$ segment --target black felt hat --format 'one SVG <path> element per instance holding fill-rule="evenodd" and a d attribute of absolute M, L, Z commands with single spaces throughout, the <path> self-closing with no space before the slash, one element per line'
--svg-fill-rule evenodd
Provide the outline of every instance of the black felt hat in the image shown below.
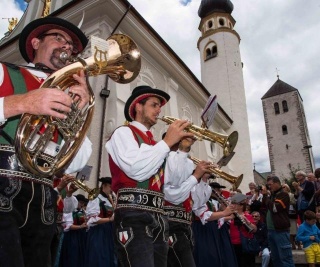
<path fill-rule="evenodd" d="M 97 180 L 103 184 L 110 184 L 111 186 L 112 182 L 112 178 L 110 177 L 104 177 L 100 178 Z"/>
<path fill-rule="evenodd" d="M 58 29 L 63 31 L 67 33 L 71 38 L 76 48 L 80 53 L 87 46 L 88 40 L 84 33 L 76 26 L 68 21 L 57 17 L 44 17 L 31 21 L 22 31 L 19 38 L 19 46 L 20 52 L 22 56 L 28 63 L 33 61 L 34 57 L 34 50 L 31 43 L 31 40 L 38 37 L 49 30 Z"/>
<path fill-rule="evenodd" d="M 126 120 L 130 122 L 134 120 L 135 116 L 135 104 L 136 104 L 140 101 L 148 97 L 159 97 L 161 100 L 161 106 L 165 105 L 168 101 L 169 101 L 170 97 L 167 93 L 163 91 L 158 89 L 154 89 L 149 86 L 145 85 L 141 86 L 139 86 L 133 89 L 131 96 L 128 99 L 125 105 L 124 113 Z"/>
<path fill-rule="evenodd" d="M 86 203 L 89 201 L 84 195 L 80 194 L 79 194 L 75 196 L 78 201 L 82 201 Z"/>
<path fill-rule="evenodd" d="M 210 187 L 215 188 L 219 188 L 217 189 L 222 188 L 226 188 L 226 186 L 223 186 L 216 182 L 212 182 L 208 185 L 210 185 Z"/>

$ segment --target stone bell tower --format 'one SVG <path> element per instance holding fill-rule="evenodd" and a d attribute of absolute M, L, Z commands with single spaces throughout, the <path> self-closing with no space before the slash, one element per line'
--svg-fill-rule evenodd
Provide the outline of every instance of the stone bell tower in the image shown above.
<path fill-rule="evenodd" d="M 292 178 L 294 173 L 298 170 L 302 170 L 308 173 L 314 171 L 314 161 L 311 142 L 308 129 L 302 98 L 298 90 L 292 86 L 280 80 L 279 75 L 277 80 L 264 95 L 262 98 L 262 102 L 267 136 L 270 162 L 271 170 L 272 174 L 279 176 L 283 180 Z"/>
<path fill-rule="evenodd" d="M 229 0 L 202 0 L 198 12 L 198 14 L 201 19 L 199 27 L 201 34 L 197 45 L 200 52 L 201 68 L 201 79 L 203 84 L 212 95 L 217 95 L 217 101 L 233 122 L 230 127 L 226 132 L 230 134 L 233 131 L 238 131 L 239 135 L 239 139 L 235 151 L 235 155 L 229 163 L 235 174 L 244 174 L 244 179 L 242 188 L 247 188 L 247 184 L 253 180 L 253 170 L 247 111 L 242 68 L 243 64 L 241 60 L 239 44 L 240 44 L 240 35 L 234 30 L 235 20 L 231 14 L 233 10 L 233 3 Z"/>

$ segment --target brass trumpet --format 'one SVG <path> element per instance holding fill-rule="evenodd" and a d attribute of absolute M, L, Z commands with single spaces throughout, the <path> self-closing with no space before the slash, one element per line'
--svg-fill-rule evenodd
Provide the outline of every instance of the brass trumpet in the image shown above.
<path fill-rule="evenodd" d="M 212 167 L 208 170 L 215 175 L 216 175 L 232 184 L 234 189 L 237 189 L 241 183 L 243 178 L 243 174 L 242 174 L 237 177 L 231 175 L 224 172 L 220 169 L 218 168 Z M 190 156 L 189 157 L 197 166 L 201 160 L 197 158 Z"/>
<path fill-rule="evenodd" d="M 205 140 L 216 143 L 216 142 L 223 148 L 223 152 L 224 156 L 228 156 L 234 149 L 237 143 L 238 139 L 238 132 L 236 131 L 232 132 L 229 136 L 227 135 L 222 134 L 210 131 L 208 129 L 204 128 L 191 124 L 191 125 L 185 128 L 185 130 L 194 134 L 196 138 L 200 141 Z M 164 116 L 161 118 L 157 118 L 169 124 L 173 123 L 173 122 L 178 119 L 168 116 Z"/>
<path fill-rule="evenodd" d="M 92 189 L 87 186 L 83 181 L 76 179 L 70 183 L 74 184 L 78 189 L 81 189 L 86 192 L 88 193 L 88 199 L 91 200 L 92 200 L 99 196 L 100 190 L 99 188 L 94 188 Z"/>

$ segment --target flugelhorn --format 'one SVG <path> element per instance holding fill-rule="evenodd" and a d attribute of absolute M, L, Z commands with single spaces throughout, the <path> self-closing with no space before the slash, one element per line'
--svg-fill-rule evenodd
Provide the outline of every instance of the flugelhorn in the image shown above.
<path fill-rule="evenodd" d="M 238 139 L 238 132 L 236 131 L 232 132 L 229 136 L 211 131 L 205 128 L 202 128 L 193 124 L 192 124 L 184 129 L 187 131 L 193 133 L 198 140 L 207 140 L 211 142 L 217 143 L 223 148 L 223 152 L 224 156 L 228 156 L 234 149 L 237 143 Z M 165 116 L 157 118 L 169 124 L 173 123 L 178 118 L 174 118 L 169 116 Z"/>
<path fill-rule="evenodd" d="M 236 211 L 232 214 L 234 214 L 234 216 L 238 218 L 244 226 L 249 233 L 253 232 L 254 230 L 254 228 L 250 226 L 243 217 L 243 216 L 239 214 Z M 223 204 L 226 208 L 229 204 L 225 198 L 218 192 L 213 188 L 212 189 L 212 193 L 219 203 L 222 204 Z"/>
<path fill-rule="evenodd" d="M 227 181 L 232 184 L 234 189 L 237 189 L 241 183 L 243 178 L 243 174 L 242 174 L 237 177 L 233 176 L 222 171 L 221 169 L 213 167 L 210 167 L 209 170 L 211 173 Z M 201 160 L 197 158 L 190 156 L 189 157 L 197 166 Z"/>
<path fill-rule="evenodd" d="M 91 200 L 92 200 L 99 196 L 100 190 L 99 188 L 94 188 L 92 189 L 87 186 L 84 182 L 78 179 L 76 179 L 70 183 L 74 184 L 78 189 L 81 189 L 86 192 L 88 193 L 88 199 Z"/>
<path fill-rule="evenodd" d="M 71 112 L 64 114 L 68 117 L 63 120 L 49 116 L 43 116 L 28 114 L 26 113 L 22 115 L 17 130 L 15 140 L 15 147 L 17 158 L 26 171 L 40 178 L 51 177 L 57 173 L 63 173 L 78 151 L 85 137 L 93 116 L 95 102 L 94 93 L 87 80 L 87 84 L 90 98 L 88 103 L 81 111 L 78 107 L 79 101 L 76 101 L 77 97 L 68 92 L 69 87 L 76 83 L 72 76 L 83 70 L 87 76 L 107 75 L 116 82 L 121 83 L 128 83 L 134 80 L 139 73 L 141 65 L 141 58 L 140 53 L 136 45 L 130 37 L 120 34 L 114 34 L 106 40 L 107 44 L 101 48 L 96 47 L 91 57 L 85 59 L 77 58 L 74 62 L 51 74 L 43 83 L 39 88 L 57 88 L 69 94 L 75 100 L 71 107 Z M 59 148 L 56 143 L 52 144 L 51 140 L 57 130 L 64 141 Z M 53 147 L 50 154 L 48 151 L 49 146 Z M 64 58 L 65 54 L 60 57 Z"/>

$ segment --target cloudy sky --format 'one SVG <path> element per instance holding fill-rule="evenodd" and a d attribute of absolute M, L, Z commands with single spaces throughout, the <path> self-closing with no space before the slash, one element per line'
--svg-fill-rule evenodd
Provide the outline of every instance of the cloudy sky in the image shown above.
<path fill-rule="evenodd" d="M 250 134 L 253 159 L 257 171 L 264 172 L 270 170 L 266 137 L 261 98 L 268 89 L 273 85 L 277 78 L 276 67 L 279 71 L 280 79 L 299 90 L 303 100 L 312 145 L 312 149 L 316 162 L 316 167 L 320 167 L 320 121 L 319 114 L 320 98 L 318 94 L 320 82 L 320 2 L 316 0 L 303 1 L 299 0 L 282 1 L 278 0 L 232 0 L 234 7 L 232 15 L 236 21 L 235 29 L 239 34 L 241 38 L 240 48 L 242 60 L 244 64 L 244 78 L 248 110 Z M 200 57 L 196 45 L 200 34 L 198 27 L 200 20 L 197 13 L 201 0 L 128 0 L 136 9 L 172 48 L 200 80 Z M 13 17 L 21 17 L 22 9 L 26 6 L 23 0 L 16 1 L 12 0 L 7 0 L 0 3 L 0 18 Z M 0 24 L 0 37 L 7 31 L 7 20 L 3 19 Z"/>

